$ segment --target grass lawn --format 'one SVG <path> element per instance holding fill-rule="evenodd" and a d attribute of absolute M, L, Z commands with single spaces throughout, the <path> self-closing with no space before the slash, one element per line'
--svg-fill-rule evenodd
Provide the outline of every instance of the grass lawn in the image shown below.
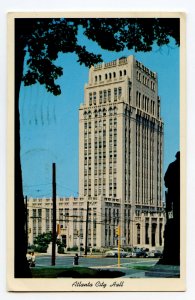
<path fill-rule="evenodd" d="M 116 278 L 125 275 L 123 272 L 119 271 L 113 271 L 105 270 L 93 269 L 82 267 L 72 267 L 68 268 L 60 267 L 34 267 L 36 268 L 31 268 L 32 276 L 32 278 L 83 278 Z"/>

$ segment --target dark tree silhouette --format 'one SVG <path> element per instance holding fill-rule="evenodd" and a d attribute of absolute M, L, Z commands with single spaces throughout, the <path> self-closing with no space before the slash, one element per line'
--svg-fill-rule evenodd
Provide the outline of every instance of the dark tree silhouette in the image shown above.
<path fill-rule="evenodd" d="M 165 185 L 167 189 L 166 196 L 166 222 L 164 236 L 164 247 L 163 256 L 159 263 L 162 264 L 180 265 L 180 152 L 177 152 L 176 156 L 176 160 L 169 164 L 166 172 L 164 177 Z M 169 218 L 169 213 L 171 213 L 173 217 Z"/>
<path fill-rule="evenodd" d="M 42 18 L 16 18 L 15 21 L 15 224 L 15 277 L 31 277 L 25 257 L 26 253 L 25 233 L 24 229 L 25 217 L 24 201 L 22 183 L 22 178 L 20 156 L 20 126 L 19 103 L 19 93 L 22 80 L 26 86 L 38 83 L 45 86 L 48 92 L 58 95 L 61 93 L 60 86 L 55 83 L 56 79 L 63 74 L 62 68 L 55 65 L 55 61 L 58 57 L 58 53 L 75 53 L 78 58 L 78 63 L 84 64 L 87 68 L 102 61 L 101 54 L 97 55 L 88 51 L 85 46 L 79 44 L 77 37 L 79 28 L 83 27 L 83 34 L 89 39 L 97 43 L 102 49 L 119 52 L 126 48 L 130 50 L 141 51 L 151 51 L 154 43 L 159 46 L 168 45 L 171 39 L 175 39 L 175 43 L 178 47 L 180 43 L 180 22 L 179 18 L 97 18 L 72 18 L 66 19 Z M 25 58 L 27 58 L 27 71 L 23 75 Z"/>

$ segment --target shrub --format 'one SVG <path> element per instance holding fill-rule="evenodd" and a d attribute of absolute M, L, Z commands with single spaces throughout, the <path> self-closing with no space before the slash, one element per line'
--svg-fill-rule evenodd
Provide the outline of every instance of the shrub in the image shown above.
<path fill-rule="evenodd" d="M 37 245 L 34 247 L 34 251 L 36 252 L 43 253 L 47 253 L 47 251 L 48 245 L 46 244 L 44 245 Z"/>
<path fill-rule="evenodd" d="M 77 248 L 79 247 L 75 246 L 70 249 L 73 251 L 77 251 L 79 249 Z"/>
<path fill-rule="evenodd" d="M 59 247 L 58 245 L 58 253 L 60 254 L 64 254 L 64 247 L 60 245 Z"/>
<path fill-rule="evenodd" d="M 99 253 L 100 251 L 100 249 L 94 248 L 91 250 L 96 253 Z"/>

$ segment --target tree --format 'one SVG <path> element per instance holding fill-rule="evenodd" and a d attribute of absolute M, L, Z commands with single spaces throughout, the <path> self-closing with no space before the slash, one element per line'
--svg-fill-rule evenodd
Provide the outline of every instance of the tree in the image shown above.
<path fill-rule="evenodd" d="M 61 93 L 60 86 L 55 83 L 56 79 L 64 73 L 60 66 L 56 66 L 55 62 L 58 57 L 59 53 L 75 53 L 78 58 L 78 63 L 84 64 L 87 68 L 102 61 L 101 54 L 94 54 L 88 51 L 85 46 L 80 45 L 77 38 L 79 29 L 83 28 L 83 34 L 89 39 L 97 43 L 103 49 L 119 52 L 126 48 L 130 50 L 141 51 L 151 51 L 155 42 L 159 47 L 170 44 L 170 39 L 174 39 L 177 46 L 180 44 L 180 26 L 178 18 L 131 18 L 78 18 L 60 19 L 46 18 L 42 19 L 34 18 L 16 18 L 15 21 L 15 277 L 27 277 L 31 276 L 25 259 L 26 252 L 24 227 L 25 219 L 24 199 L 22 185 L 22 178 L 20 156 L 20 126 L 19 103 L 19 97 L 21 82 L 24 81 L 24 85 L 31 85 L 38 82 L 46 87 L 47 91 L 57 95 Z M 25 57 L 27 65 L 27 70 L 23 75 Z"/>
<path fill-rule="evenodd" d="M 30 247 L 36 252 L 46 253 L 49 245 L 52 241 L 52 232 L 45 232 L 41 234 L 40 234 L 34 238 L 33 243 L 34 244 Z M 56 242 L 56 243 L 58 247 L 58 253 L 64 253 L 64 245 L 61 241 L 61 239 L 57 239 Z M 56 239 L 57 237 L 57 232 L 56 234 Z"/>
<path fill-rule="evenodd" d="M 44 253 L 45 252 L 46 254 L 48 246 L 52 240 L 52 232 L 48 232 L 50 233 L 43 233 L 35 237 L 33 241 L 33 247 L 35 252 L 40 252 Z"/>

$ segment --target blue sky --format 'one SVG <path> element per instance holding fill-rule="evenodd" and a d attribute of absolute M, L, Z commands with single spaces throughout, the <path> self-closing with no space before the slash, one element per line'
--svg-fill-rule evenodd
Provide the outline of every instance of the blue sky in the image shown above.
<path fill-rule="evenodd" d="M 29 87 L 21 86 L 20 101 L 21 135 L 21 154 L 24 195 L 36 197 L 48 197 L 52 195 L 52 163 L 56 162 L 57 190 L 57 195 L 62 196 L 78 196 L 78 161 L 79 157 L 78 146 L 78 112 L 79 106 L 84 100 L 84 85 L 88 80 L 88 68 L 81 66 L 77 63 L 77 57 L 73 54 L 64 54 L 59 56 L 56 64 L 63 67 L 64 72 L 63 76 L 58 79 L 62 91 L 61 95 L 56 97 L 46 91 L 44 87 L 37 84 Z M 165 46 L 160 49 L 154 46 L 153 51 L 144 53 L 130 51 L 126 50 L 122 52 L 111 52 L 102 50 L 94 43 L 89 41 L 80 34 L 80 41 L 87 46 L 88 50 L 95 53 L 101 53 L 104 61 L 109 62 L 122 56 L 135 55 L 138 60 L 153 71 L 158 72 L 159 88 L 159 95 L 161 98 L 161 115 L 165 124 L 164 131 L 164 172 L 169 163 L 175 159 L 175 155 L 179 148 L 179 48 L 175 47 L 173 42 L 170 46 Z"/>

